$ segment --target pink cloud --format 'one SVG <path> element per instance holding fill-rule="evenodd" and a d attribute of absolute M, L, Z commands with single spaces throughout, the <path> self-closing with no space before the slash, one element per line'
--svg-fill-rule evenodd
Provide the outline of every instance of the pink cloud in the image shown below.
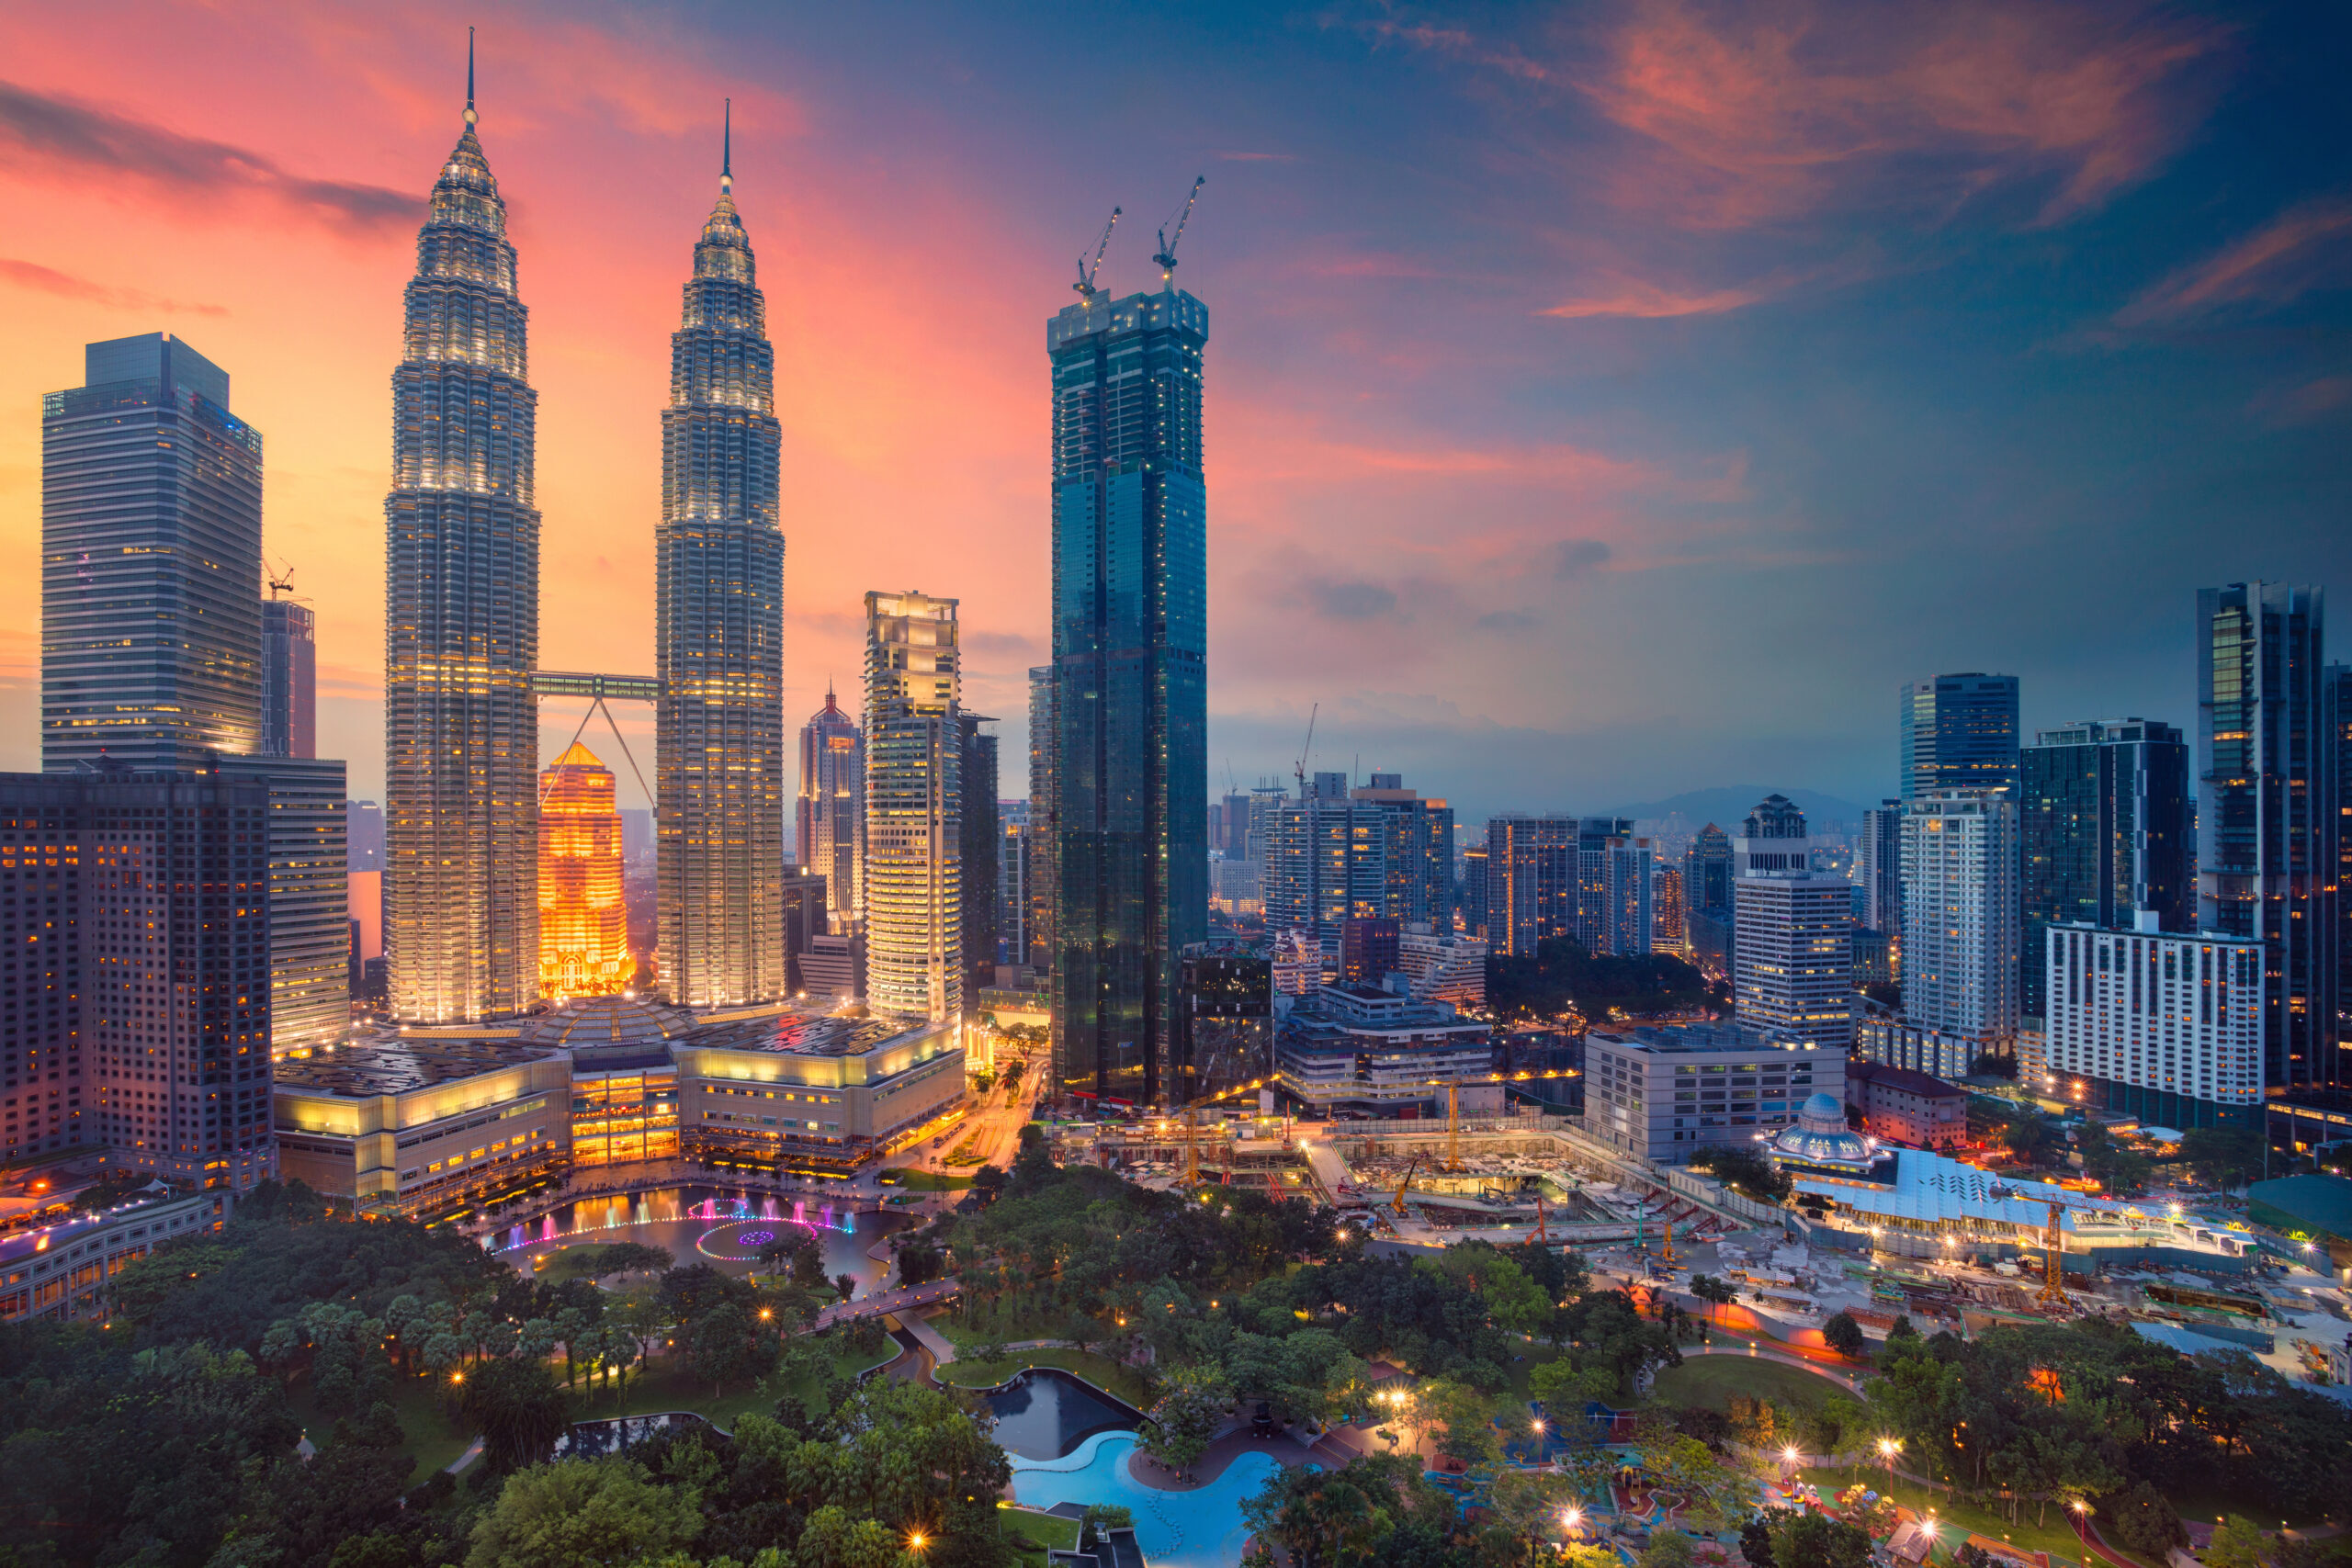
<path fill-rule="evenodd" d="M 2347 249 L 2352 249 L 2352 201 L 2333 197 L 2299 205 L 2214 254 L 2173 273 L 2117 313 L 2117 323 L 2129 326 L 2179 320 L 2239 303 L 2285 303 L 2312 288 L 2343 283 Z"/>
<path fill-rule="evenodd" d="M 1762 289 L 1735 288 L 1699 292 L 1677 291 L 1636 280 L 1619 280 L 1606 295 L 1575 299 L 1538 311 L 1538 315 L 1568 319 L 1616 317 L 1656 319 L 1725 313 L 1757 302 L 1767 296 Z"/>
<path fill-rule="evenodd" d="M 223 306 L 199 303 L 184 303 L 150 295 L 141 290 L 108 287 L 30 262 L 0 257 L 0 279 L 23 288 L 119 310 L 222 317 L 229 313 Z"/>

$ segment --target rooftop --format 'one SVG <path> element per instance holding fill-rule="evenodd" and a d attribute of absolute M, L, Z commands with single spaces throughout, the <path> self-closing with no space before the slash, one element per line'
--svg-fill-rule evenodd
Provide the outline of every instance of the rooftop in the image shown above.
<path fill-rule="evenodd" d="M 1593 1031 L 1589 1039 L 1622 1049 L 1661 1055 L 1700 1055 L 1810 1052 L 1819 1049 L 1813 1043 L 1776 1043 L 1761 1032 L 1735 1022 Z"/>
<path fill-rule="evenodd" d="M 463 1079 L 556 1055 L 551 1049 L 512 1043 L 443 1039 L 413 1040 L 390 1033 L 346 1043 L 305 1058 L 280 1060 L 273 1069 L 277 1089 L 361 1098 L 402 1093 Z"/>
<path fill-rule="evenodd" d="M 1849 1062 L 1847 1070 L 1849 1085 L 1870 1084 L 1922 1097 L 1964 1099 L 1967 1091 L 1929 1075 L 1907 1068 L 1857 1058 Z"/>
<path fill-rule="evenodd" d="M 709 1023 L 692 1029 L 681 1043 L 695 1047 L 831 1058 L 861 1055 L 899 1037 L 930 1028 L 926 1020 L 886 1014 L 859 1018 L 842 1017 L 813 1009 L 807 1010 L 788 1010 L 774 1016 Z"/>

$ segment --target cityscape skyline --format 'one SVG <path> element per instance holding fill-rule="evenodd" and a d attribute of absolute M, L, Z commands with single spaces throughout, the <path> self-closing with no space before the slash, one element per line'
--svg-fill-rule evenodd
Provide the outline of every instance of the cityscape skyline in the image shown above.
<path fill-rule="evenodd" d="M 508 96 L 499 172 L 523 201 L 548 442 L 542 481 L 571 547 L 545 587 L 578 612 L 540 661 L 554 668 L 650 668 L 652 613 L 628 592 L 650 574 L 654 434 L 622 419 L 657 398 L 676 233 L 703 212 L 709 112 L 729 92 L 786 242 L 785 445 L 820 523 L 787 590 L 787 711 L 856 668 L 856 593 L 884 571 L 849 500 L 922 439 L 976 481 L 953 507 L 924 474 L 893 486 L 893 516 L 958 518 L 919 533 L 956 578 L 970 618 L 972 700 L 1022 746 L 1022 672 L 1042 657 L 1044 552 L 1025 330 L 1111 199 L 1172 208 L 1197 165 L 1211 175 L 1196 265 L 1234 327 L 1209 412 L 1214 475 L 1209 759 L 1248 778 L 1287 770 L 1309 705 L 1322 702 L 1317 763 L 1427 777 L 1472 821 L 1500 809 L 1602 811 L 1699 783 L 1811 786 L 1861 803 L 1893 792 L 1882 669 L 2013 671 L 2025 687 L 2021 731 L 2124 712 L 2185 727 L 2194 650 L 2178 611 L 2200 585 L 2253 577 L 2326 581 L 2345 547 L 2316 528 L 2343 471 L 2324 447 L 2333 394 L 2264 328 L 2333 322 L 2332 297 L 2309 286 L 2338 229 L 2275 224 L 2321 191 L 2288 130 L 2245 124 L 2245 95 L 2296 66 L 2233 64 L 2214 42 L 2143 17 L 2103 37 L 2049 23 L 2051 58 L 2116 73 L 2116 98 L 2075 143 L 2002 155 L 1930 115 L 1915 140 L 1967 160 L 2010 205 L 1856 233 L 1827 220 L 1883 161 L 1844 152 L 1826 191 L 1778 191 L 1800 230 L 1906 252 L 1858 278 L 1740 277 L 1739 254 L 1764 244 L 1752 213 L 1664 216 L 1684 255 L 1626 256 L 1630 197 L 1585 191 L 1593 226 L 1483 279 L 1428 224 L 1447 211 L 1417 182 L 1385 213 L 1294 200 L 1311 170 L 1353 194 L 1368 162 L 1267 104 L 1227 127 L 1193 107 L 1120 158 L 1094 154 L 1050 197 L 1025 183 L 981 210 L 956 179 L 979 156 L 938 133 L 961 99 L 876 140 L 902 88 L 857 103 L 816 81 L 821 59 L 871 85 L 870 45 L 829 21 L 790 46 L 753 28 L 719 67 L 710 36 L 683 25 L 618 62 L 613 28 L 514 16 L 485 35 L 484 73 Z M 52 251 L 10 258 L 0 291 L 28 390 L 67 384 L 79 344 L 164 326 L 239 371 L 242 405 L 272 437 L 271 547 L 321 610 L 322 753 L 350 757 L 354 796 L 381 798 L 365 654 L 377 632 L 363 505 L 385 423 L 383 365 L 420 157 L 438 157 L 458 20 L 352 36 L 388 49 L 384 78 L 346 70 L 352 40 L 298 27 L 273 42 L 233 17 L 205 40 L 161 9 L 108 51 L 113 81 L 80 77 L 66 35 L 25 18 L 0 176 L 18 184 Z M 1769 349 L 1792 382 L 1843 370 L 1894 393 L 1854 332 L 1909 307 L 1949 327 L 1977 284 L 1994 288 L 1962 381 L 2045 422 L 2097 389 L 2125 422 L 2228 415 L 2162 466 L 2125 441 L 2086 474 L 2024 447 L 1998 477 L 1904 523 L 1978 519 L 1968 575 L 2036 566 L 1974 637 L 1969 592 L 1917 598 L 1923 547 L 1897 539 L 1882 502 L 1917 452 L 1853 462 L 1772 443 L 1787 423 L 1705 390 L 1693 354 L 1747 378 Z M 1339 26 L 1322 41 L 1420 118 L 1477 98 L 1477 73 L 1438 51 Z M 93 183 L 91 162 L 146 134 L 256 152 L 275 175 L 236 187 L 200 162 Z M 2020 302 L 2020 271 L 2037 243 L 2107 255 L 2130 243 L 2137 257 L 2104 298 Z M 1363 409 L 1351 387 L 1378 358 L 1337 323 L 1411 299 L 1462 333 L 1443 355 L 1413 326 L 1392 346 L 1398 371 Z M 237 47 L 232 73 L 275 113 L 130 96 L 170 59 Z M 1637 134 L 1585 94 L 1573 130 L 1622 170 L 1636 149 L 1688 172 L 1690 147 Z M 1705 678 L 1746 639 L 1780 638 L 1790 690 L 1735 699 Z M 1721 558 L 1638 559 L 1628 542 L 1650 524 L 1663 555 L 1704 532 L 1774 588 L 1727 604 Z M 595 58 L 612 67 L 597 99 L 630 106 L 600 130 L 555 97 L 550 62 Z M 2213 197 L 2213 139 L 2277 138 L 2263 188 Z M 1560 684 L 1522 674 L 1480 616 L 1534 616 L 1517 632 L 1593 678 Z M 957 49 L 1008 73 L 1007 49 L 952 17 L 914 73 L 953 85 Z M 2289 248 L 2217 297 L 2197 293 L 2198 267 L 2263 234 Z M 1317 649 L 1266 658 L 1267 592 L 1288 582 Z M 968 287 L 953 331 L 908 286 L 951 249 Z M 845 183 L 843 152 L 863 143 L 910 198 L 896 218 Z M 299 379 L 249 275 L 319 322 Z M 1645 13 L 1586 39 L 1630 92 L 1626 51 L 1668 22 Z M 1330 576 L 1366 486 L 1382 490 L 1359 580 Z M 1533 608 L 1462 597 L 1502 590 L 1544 548 L 1558 554 Z M 1872 495 L 1868 529 L 1824 503 L 1822 459 Z M 1671 648 L 1630 636 L 1665 594 L 1695 609 Z M 30 489 L 0 489 L 0 531 L 20 551 L 37 528 Z M 2256 504 L 2218 485 L 2232 441 L 2269 477 Z M 1366 637 L 1422 656 L 1407 680 L 1366 679 Z M 2076 570 L 2119 528 L 2150 564 L 2120 573 Z M 1144 272 L 1131 220 L 1104 263 L 1114 293 Z M 107 134 L 76 152 L 39 128 L 74 111 Z M 1936 40 L 1880 38 L 1880 80 Z M 1200 20 L 1175 44 L 1196 52 L 1230 39 L 1235 23 Z M 354 77 L 327 128 L 306 83 Z M 1757 39 L 1723 24 L 1731 59 L 1767 72 Z M 2130 342 L 2063 346 L 2050 370 L 2036 344 L 2096 330 Z M 229 209 L 276 247 L 270 266 L 220 220 Z M 1966 420 L 1939 438 L 1975 451 L 1995 433 Z M 548 704 L 542 761 L 577 714 Z M 1551 59 L 1573 39 L 1492 37 Z M 1603 310 L 1612 277 L 1657 295 Z M 1623 424 L 1612 430 L 1595 396 L 1621 382 Z M 22 470 L 28 434 L 10 430 L 0 469 Z M 650 714 L 624 713 L 633 745 L 650 752 Z M 1526 105 L 1478 111 L 1532 135 Z M 985 150 L 1041 133 L 1016 115 Z M 596 660 L 584 627 L 638 657 Z M 77 251 L 116 222 L 137 243 Z M 1399 592 L 1408 562 L 1429 584 L 1425 604 Z M 2151 129 L 2174 107 L 2199 136 Z M 2153 490 L 2203 498 L 2150 513 Z M 2222 505 L 2235 536 L 2197 525 Z"/>

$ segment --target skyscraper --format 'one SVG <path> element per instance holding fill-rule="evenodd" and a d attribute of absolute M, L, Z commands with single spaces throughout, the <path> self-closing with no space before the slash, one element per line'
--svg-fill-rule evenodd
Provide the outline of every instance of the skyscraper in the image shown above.
<path fill-rule="evenodd" d="M 1716 824 L 1710 821 L 1695 835 L 1683 858 L 1682 889 L 1686 928 L 1690 936 L 1690 958 L 1693 963 L 1726 975 L 1733 957 L 1733 852 L 1729 836 Z"/>
<path fill-rule="evenodd" d="M 1883 799 L 1879 807 L 1865 809 L 1857 858 L 1860 882 L 1864 896 L 1863 920 L 1869 930 L 1890 935 L 1899 931 L 1901 919 L 1900 886 L 1900 845 L 1901 801 Z"/>
<path fill-rule="evenodd" d="M 1954 788 L 2017 788 L 2019 748 L 2018 686 L 2016 676 L 1967 672 L 1930 676 L 1906 682 L 1901 692 L 1899 766 L 1902 798 L 1906 801 Z"/>
<path fill-rule="evenodd" d="M 1688 936 L 1682 894 L 1683 871 L 1678 866 L 1660 863 L 1654 868 L 1654 909 L 1652 951 L 1682 957 L 1688 951 Z"/>
<path fill-rule="evenodd" d="M 622 889 L 621 823 L 616 807 L 616 775 L 577 740 L 541 774 L 538 893 L 540 941 L 539 990 L 551 998 L 621 994 L 633 978 Z"/>
<path fill-rule="evenodd" d="M 671 402 L 663 411 L 663 505 L 658 534 L 657 673 L 662 681 L 657 712 L 660 973 L 672 1001 L 703 1008 L 775 999 L 790 989 L 783 903 L 782 536 L 778 510 L 780 427 L 774 414 L 774 362 L 752 252 L 731 197 L 731 126 L 723 151 L 719 194 L 696 243 L 679 329 L 673 336 Z"/>
<path fill-rule="evenodd" d="M 1902 830 L 1904 1016 L 1913 1025 L 1966 1038 L 1972 1055 L 2014 1052 L 2019 1017 L 2018 806 L 2007 790 L 1947 790 L 1905 801 Z"/>
<path fill-rule="evenodd" d="M 801 729 L 797 794 L 797 861 L 802 867 L 826 877 L 831 928 L 838 932 L 854 926 L 860 901 L 859 829 L 865 801 L 864 739 L 855 721 L 837 705 L 836 696 L 829 682 L 825 705 Z"/>
<path fill-rule="evenodd" d="M 2352 1088 L 2352 1064 L 2337 1038 L 2337 812 L 2335 747 L 2323 671 L 2324 594 L 2317 588 L 2251 581 L 2199 592 L 2197 637 L 2199 663 L 2199 915 L 2201 930 L 2263 942 L 2265 953 L 2263 1084 L 2278 1090 Z"/>
<path fill-rule="evenodd" d="M 1175 1022 L 1179 953 L 1206 934 L 1205 507 L 1202 439 L 1202 362 L 1209 326 L 1207 308 L 1164 278 L 1161 291 L 1115 299 L 1092 292 L 1052 319 L 1046 334 L 1053 378 L 1053 585 L 1055 854 L 1054 1070 L 1059 1092 L 1135 1104 L 1161 1099 Z"/>
<path fill-rule="evenodd" d="M 260 715 L 258 754 L 272 757 L 312 758 L 316 756 L 316 675 L 315 612 L 306 605 L 276 595 L 274 583 L 272 596 L 261 602 Z"/>
<path fill-rule="evenodd" d="M 1577 906 L 1577 819 L 1564 817 L 1537 817 L 1513 813 L 1488 818 L 1485 876 L 1487 937 L 1493 953 L 1532 957 L 1544 939 L 1573 934 Z"/>
<path fill-rule="evenodd" d="M 200 769 L 210 752 L 252 753 L 260 740 L 262 434 L 230 412 L 230 377 L 180 340 L 154 333 L 86 345 L 85 385 L 43 398 L 41 765 L 51 773 L 103 762 L 138 769 Z"/>
<path fill-rule="evenodd" d="M 1731 841 L 1734 867 L 1731 886 L 1736 938 L 1732 965 L 1740 1021 L 1777 1042 L 1812 1044 L 1844 1054 L 1854 1042 L 1852 987 L 1852 892 L 1845 877 L 1811 870 L 1808 823 L 1795 806 L 1776 794 L 1758 805 L 1745 820 L 1742 836 Z"/>
<path fill-rule="evenodd" d="M 535 496 L 536 395 L 527 379 L 526 310 L 516 294 L 516 254 L 505 233 L 505 209 L 476 134 L 470 51 L 463 133 L 441 168 L 417 245 L 418 269 L 406 289 L 402 360 L 392 375 L 394 484 L 387 499 L 385 948 L 390 1012 L 410 1023 L 447 1023 L 517 1013 L 537 997 L 537 728 L 531 674 L 537 664 L 539 516 Z"/>
<path fill-rule="evenodd" d="M 960 943 L 967 969 L 966 996 L 974 996 L 982 986 L 992 986 L 997 955 L 999 916 L 998 736 L 980 733 L 979 726 L 997 722 L 987 716 L 959 710 L 960 773 L 959 906 L 962 926 Z"/>
<path fill-rule="evenodd" d="M 2025 1018 L 2044 1018 L 2048 945 L 2044 932 L 2054 924 L 2084 924 L 2109 930 L 2135 930 L 2140 912 L 2154 916 L 2156 931 L 2186 932 L 2196 927 L 2196 897 L 2187 846 L 2190 787 L 2188 746 L 2177 728 L 2135 718 L 2086 722 L 2038 732 L 2033 744 L 2021 750 L 2021 1012 Z"/>
<path fill-rule="evenodd" d="M 1056 872 L 1058 852 L 1057 802 L 1055 770 L 1057 727 L 1056 721 L 1054 666 L 1050 665 L 1029 668 L 1029 793 L 1025 874 L 1030 901 L 1025 963 L 1032 964 L 1041 976 L 1050 976 L 1054 961 L 1054 933 L 1057 902 Z M 1058 1022 L 1052 1025 L 1058 1039 Z"/>
<path fill-rule="evenodd" d="M 865 725 L 866 747 L 864 879 L 866 999 L 875 1011 L 946 1021 L 959 1017 L 963 999 L 960 896 L 961 795 L 960 646 L 956 601 L 917 593 L 868 592 Z"/>
<path fill-rule="evenodd" d="M 216 763 L 220 777 L 256 780 L 266 786 L 270 1001 L 268 1041 L 274 1057 L 323 1044 L 338 1039 L 350 1021 L 350 886 L 345 762 L 309 757 L 222 757 Z"/>
<path fill-rule="evenodd" d="M 1262 894 L 1269 930 L 1305 927 L 1336 957 L 1343 926 L 1349 919 L 1383 917 L 1400 921 L 1450 920 L 1452 813 L 1443 800 L 1426 799 L 1402 786 L 1400 774 L 1375 773 L 1370 785 L 1350 789 L 1346 773 L 1322 773 L 1311 776 L 1306 795 L 1275 808 L 1265 850 Z"/>

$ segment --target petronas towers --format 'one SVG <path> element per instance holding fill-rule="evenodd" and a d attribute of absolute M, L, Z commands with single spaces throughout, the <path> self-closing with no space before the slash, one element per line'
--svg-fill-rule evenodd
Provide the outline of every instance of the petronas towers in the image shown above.
<path fill-rule="evenodd" d="M 690 1006 L 726 1006 L 781 997 L 787 987 L 783 909 L 782 536 L 778 518 L 780 426 L 774 414 L 774 357 L 752 249 L 731 197 L 731 155 L 723 158 L 719 195 L 695 248 L 693 275 L 684 287 L 682 328 L 673 335 L 671 405 L 663 411 L 663 513 L 658 531 L 657 672 L 660 678 L 657 818 L 661 971 L 672 1000 Z"/>
<path fill-rule="evenodd" d="M 434 186 L 406 298 L 402 361 L 393 374 L 394 478 L 387 501 L 387 852 L 384 934 L 391 1012 L 403 1022 L 435 1025 L 514 1015 L 538 999 L 537 722 L 540 518 L 534 496 L 536 395 L 527 379 L 526 322 L 500 192 L 477 136 L 470 54 L 464 130 Z M 786 991 L 783 914 L 782 537 L 778 520 L 779 426 L 773 411 L 773 357 L 752 259 L 724 161 L 720 194 L 695 245 L 663 422 L 662 513 L 657 530 L 657 770 L 661 990 L 679 1005 L 721 1007 L 775 999 Z"/>

